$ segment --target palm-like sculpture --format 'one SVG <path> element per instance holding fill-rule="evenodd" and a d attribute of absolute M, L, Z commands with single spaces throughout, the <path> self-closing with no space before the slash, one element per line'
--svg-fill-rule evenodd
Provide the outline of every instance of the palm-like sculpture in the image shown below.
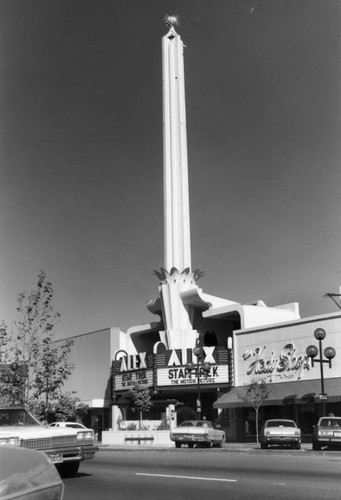
<path fill-rule="evenodd" d="M 174 26 L 179 26 L 180 22 L 180 19 L 178 15 L 166 15 L 163 19 L 167 28 L 170 28 Z"/>
<path fill-rule="evenodd" d="M 196 341 L 197 331 L 193 328 L 194 314 L 194 305 L 188 302 L 188 293 L 197 289 L 197 282 L 205 273 L 197 269 L 192 272 L 188 266 L 181 273 L 176 267 L 172 267 L 169 271 L 161 266 L 160 271 L 153 270 L 153 274 L 160 280 L 160 284 L 159 288 L 160 296 L 161 313 L 164 325 L 164 342 L 169 349 L 186 348 L 192 348 Z"/>
<path fill-rule="evenodd" d="M 154 270 L 153 274 L 159 278 L 160 284 L 175 283 L 179 282 L 196 284 L 199 279 L 206 273 L 197 269 L 192 271 L 187 266 L 181 273 L 176 267 L 172 267 L 169 273 L 165 268 L 161 267 L 159 271 Z"/>

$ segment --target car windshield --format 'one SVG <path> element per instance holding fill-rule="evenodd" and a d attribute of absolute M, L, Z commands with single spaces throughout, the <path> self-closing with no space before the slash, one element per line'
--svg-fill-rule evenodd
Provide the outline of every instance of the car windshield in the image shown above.
<path fill-rule="evenodd" d="M 267 422 L 267 427 L 296 427 L 296 426 L 295 422 L 291 421 L 275 420 Z"/>
<path fill-rule="evenodd" d="M 35 425 L 39 426 L 42 424 L 38 420 L 25 409 L 17 409 L 8 408 L 4 409 L 0 409 L 0 426 L 30 426 Z"/>
<path fill-rule="evenodd" d="M 322 419 L 320 423 L 320 426 L 325 427 L 340 427 L 341 425 L 341 419 L 325 418 L 327 419 Z"/>
<path fill-rule="evenodd" d="M 211 428 L 213 427 L 212 422 L 203 420 L 204 421 L 185 421 L 179 425 L 181 426 L 179 427 L 207 427 Z"/>

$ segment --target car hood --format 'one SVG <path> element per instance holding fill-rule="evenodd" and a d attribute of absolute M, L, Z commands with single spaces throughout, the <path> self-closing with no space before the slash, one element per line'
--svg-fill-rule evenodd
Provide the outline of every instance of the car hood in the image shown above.
<path fill-rule="evenodd" d="M 51 428 L 37 425 L 29 426 L 22 426 L 19 425 L 15 426 L 0 426 L 0 436 L 19 436 L 24 439 L 26 438 L 46 438 L 53 437 L 57 435 L 66 436 L 73 436 L 77 434 L 76 429 L 64 428 Z"/>
<path fill-rule="evenodd" d="M 64 486 L 58 472 L 55 467 L 49 460 L 43 452 L 20 448 L 0 447 L 0 495 L 3 500 L 24 500 L 30 498 L 57 500 L 63 497 Z"/>

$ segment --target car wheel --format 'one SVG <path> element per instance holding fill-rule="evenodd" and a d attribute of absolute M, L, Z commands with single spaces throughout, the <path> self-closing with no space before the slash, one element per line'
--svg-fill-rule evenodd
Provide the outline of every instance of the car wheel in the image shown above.
<path fill-rule="evenodd" d="M 175 442 L 176 449 L 177 448 L 181 448 L 181 443 L 179 442 Z"/>
<path fill-rule="evenodd" d="M 220 448 L 222 448 L 223 444 L 223 440 L 222 440 L 218 442 L 217 446 Z"/>
<path fill-rule="evenodd" d="M 79 468 L 80 462 L 67 462 L 69 463 L 64 463 L 57 466 L 58 470 L 61 476 L 62 477 L 66 477 L 66 478 L 70 477 L 74 477 L 77 473 Z"/>
<path fill-rule="evenodd" d="M 262 442 L 261 443 L 261 449 L 267 449 L 268 447 L 268 445 L 266 443 Z"/>
<path fill-rule="evenodd" d="M 207 444 L 208 449 L 209 448 L 213 448 L 213 443 L 214 445 L 213 441 L 209 441 Z"/>

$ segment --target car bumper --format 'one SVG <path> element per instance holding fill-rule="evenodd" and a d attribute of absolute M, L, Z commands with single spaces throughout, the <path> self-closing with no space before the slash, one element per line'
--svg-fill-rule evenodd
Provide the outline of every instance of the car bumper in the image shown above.
<path fill-rule="evenodd" d="M 87 447 L 83 447 L 83 459 L 86 460 L 91 459 L 95 457 L 95 453 L 97 452 L 99 448 L 95 446 L 85 446 Z"/>
<path fill-rule="evenodd" d="M 50 450 L 44 451 L 53 463 L 62 463 L 87 460 L 94 458 L 95 454 L 99 447 L 91 446 L 85 446 L 87 447 L 82 447 L 62 449 L 56 449 Z"/>
<path fill-rule="evenodd" d="M 320 437 L 315 440 L 315 441 L 322 446 L 336 446 L 340 447 L 341 445 L 341 436 L 340 438 L 330 437 L 324 437 L 320 438 Z"/>
<path fill-rule="evenodd" d="M 209 443 L 210 439 L 206 436 L 199 436 L 201 435 L 195 436 L 186 435 L 180 436 L 182 435 L 176 436 L 178 435 L 172 435 L 170 439 L 174 442 L 187 443 Z"/>

